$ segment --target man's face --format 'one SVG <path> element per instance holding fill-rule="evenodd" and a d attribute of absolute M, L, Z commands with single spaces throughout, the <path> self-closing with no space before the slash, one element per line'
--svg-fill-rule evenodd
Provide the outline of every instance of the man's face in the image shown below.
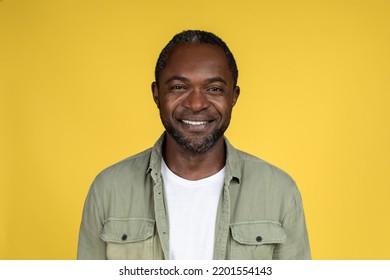
<path fill-rule="evenodd" d="M 170 137 L 191 153 L 203 153 L 209 150 L 224 133 L 228 126 L 230 121 L 232 109 L 235 104 L 239 94 L 239 88 L 233 85 L 233 78 L 228 66 L 226 57 L 222 49 L 216 45 L 206 44 L 184 43 L 176 46 L 171 50 L 167 63 L 159 78 L 159 86 L 153 83 L 152 87 L 154 99 L 160 111 L 160 116 L 163 124 Z"/>

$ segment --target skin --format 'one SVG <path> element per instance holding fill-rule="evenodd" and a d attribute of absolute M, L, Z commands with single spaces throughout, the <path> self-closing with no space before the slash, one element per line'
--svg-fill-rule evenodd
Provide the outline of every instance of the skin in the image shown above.
<path fill-rule="evenodd" d="M 167 131 L 163 149 L 163 156 L 166 163 L 173 172 L 183 178 L 191 180 L 198 180 L 215 174 L 225 166 L 226 154 L 223 134 L 230 122 L 232 110 L 240 93 L 239 87 L 234 85 L 232 75 L 229 70 L 226 57 L 222 49 L 216 45 L 193 43 L 183 43 L 174 47 L 171 51 L 166 66 L 159 76 L 159 85 L 152 83 L 153 98 L 160 111 L 160 116 L 163 124 Z M 180 136 L 181 142 L 175 137 L 174 132 Z"/>

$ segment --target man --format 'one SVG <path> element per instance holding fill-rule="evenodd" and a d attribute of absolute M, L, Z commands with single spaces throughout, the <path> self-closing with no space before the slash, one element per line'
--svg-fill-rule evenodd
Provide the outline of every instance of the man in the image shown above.
<path fill-rule="evenodd" d="M 78 250 L 78 259 L 310 259 L 310 250 L 300 194 L 293 180 L 281 170 L 257 158 L 233 148 L 224 135 L 230 121 L 232 110 L 241 91 L 237 85 L 238 71 L 234 57 L 224 42 L 212 33 L 190 30 L 177 34 L 162 51 L 158 59 L 155 71 L 155 81 L 152 85 L 153 98 L 160 112 L 160 116 L 166 131 L 152 148 L 109 167 L 97 176 L 91 187 L 85 204 L 80 231 Z"/>

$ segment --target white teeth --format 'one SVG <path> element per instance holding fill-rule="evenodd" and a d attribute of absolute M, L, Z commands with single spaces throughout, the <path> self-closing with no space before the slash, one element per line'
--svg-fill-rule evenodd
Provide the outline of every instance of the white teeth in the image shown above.
<path fill-rule="evenodd" d="M 194 121 L 186 120 L 182 120 L 184 123 L 192 125 L 204 125 L 208 123 L 207 121 Z"/>

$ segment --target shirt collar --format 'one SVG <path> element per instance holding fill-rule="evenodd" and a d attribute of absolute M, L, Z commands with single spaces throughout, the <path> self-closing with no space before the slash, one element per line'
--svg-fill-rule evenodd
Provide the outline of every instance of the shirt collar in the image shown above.
<path fill-rule="evenodd" d="M 241 180 L 242 161 L 237 149 L 234 148 L 230 143 L 226 137 L 224 137 L 226 148 L 227 153 L 226 164 L 226 174 L 225 178 L 229 181 L 234 178 L 238 180 L 239 183 Z"/>
<path fill-rule="evenodd" d="M 226 167 L 225 174 L 225 183 L 229 183 L 233 178 L 238 180 L 240 182 L 241 178 L 241 174 L 242 162 L 238 152 L 230 143 L 226 137 L 224 137 L 226 147 L 227 155 L 225 167 Z M 152 178 L 155 180 L 160 178 L 161 174 L 162 150 L 163 144 L 165 137 L 165 131 L 156 142 L 151 151 L 149 166 L 146 173 L 151 173 Z"/>

